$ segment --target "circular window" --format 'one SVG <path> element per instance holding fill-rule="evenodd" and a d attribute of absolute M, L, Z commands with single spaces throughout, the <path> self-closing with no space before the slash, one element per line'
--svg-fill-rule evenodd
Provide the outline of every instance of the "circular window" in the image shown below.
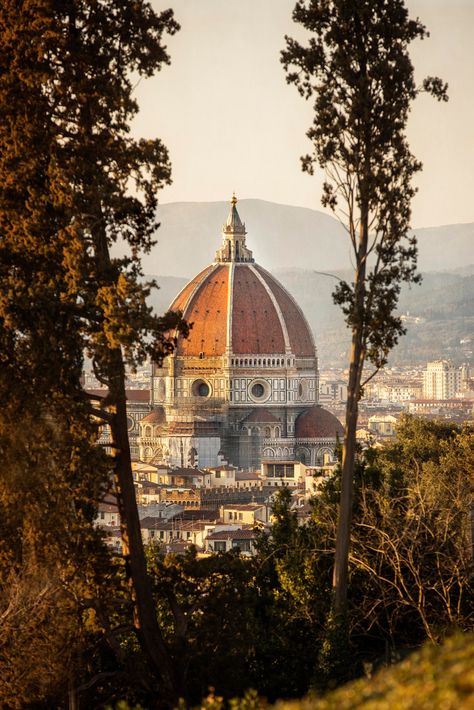
<path fill-rule="evenodd" d="M 250 400 L 257 403 L 261 403 L 265 401 L 269 398 L 270 394 L 270 386 L 266 381 L 262 380 L 254 380 L 249 384 L 248 391 L 248 396 Z"/>
<path fill-rule="evenodd" d="M 127 421 L 128 431 L 129 431 L 133 430 L 134 426 L 134 421 L 132 417 L 128 416 L 127 417 Z"/>
<path fill-rule="evenodd" d="M 211 394 L 211 389 L 210 385 L 205 380 L 200 379 L 193 382 L 192 387 L 192 395 L 199 397 L 207 397 Z"/>
<path fill-rule="evenodd" d="M 205 383 L 203 382 L 198 385 L 197 392 L 198 390 L 198 395 L 204 397 L 208 396 L 209 392 L 209 386 Z"/>
<path fill-rule="evenodd" d="M 258 383 L 254 384 L 251 390 L 253 396 L 257 398 L 260 398 L 264 396 L 265 390 L 262 384 Z"/>

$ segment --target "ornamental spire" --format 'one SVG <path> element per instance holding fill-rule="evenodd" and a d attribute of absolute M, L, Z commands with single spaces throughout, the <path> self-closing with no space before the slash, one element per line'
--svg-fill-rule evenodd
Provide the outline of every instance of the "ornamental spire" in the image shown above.
<path fill-rule="evenodd" d="M 231 201 L 231 207 L 225 224 L 223 225 L 222 234 L 223 241 L 221 246 L 216 253 L 216 262 L 254 262 L 252 252 L 246 247 L 245 240 L 246 233 L 245 224 L 241 220 L 237 210 L 237 199 L 234 192 Z"/>

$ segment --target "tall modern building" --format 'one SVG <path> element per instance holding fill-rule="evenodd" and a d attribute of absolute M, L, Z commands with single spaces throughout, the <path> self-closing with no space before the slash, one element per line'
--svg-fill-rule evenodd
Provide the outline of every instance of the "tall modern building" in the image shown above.
<path fill-rule="evenodd" d="M 318 405 L 318 360 L 312 333 L 300 308 L 291 296 L 273 276 L 255 262 L 246 244 L 246 229 L 239 216 L 234 195 L 227 220 L 222 229 L 222 244 L 217 250 L 214 261 L 187 284 L 171 305 L 172 309 L 182 311 L 192 328 L 188 339 L 179 338 L 176 350 L 161 366 L 153 365 L 151 403 L 154 410 L 140 422 L 140 455 L 143 460 L 161 462 L 176 466 L 217 466 L 226 462 L 245 468 L 257 468 L 262 460 L 289 461 L 298 460 L 311 465 L 332 460 L 336 438 L 342 435 L 343 428 L 338 419 Z"/>
<path fill-rule="evenodd" d="M 436 361 L 428 362 L 426 368 L 423 372 L 423 397 L 427 399 L 434 399 L 443 400 L 453 398 L 457 392 L 461 390 L 462 370 L 446 360 L 438 360 Z"/>

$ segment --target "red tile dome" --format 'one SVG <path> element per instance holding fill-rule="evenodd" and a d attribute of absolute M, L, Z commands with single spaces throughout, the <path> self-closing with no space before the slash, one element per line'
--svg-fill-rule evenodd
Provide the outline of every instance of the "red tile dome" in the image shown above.
<path fill-rule="evenodd" d="M 216 254 L 215 262 L 207 267 L 188 283 L 171 305 L 171 310 L 181 310 L 186 320 L 193 325 L 188 339 L 179 339 L 176 355 L 209 357 L 222 355 L 226 352 L 237 355 L 293 355 L 300 358 L 314 358 L 316 354 L 312 333 L 301 310 L 292 297 L 274 277 L 254 262 L 252 254 L 245 244 L 246 230 L 238 214 L 236 206 L 237 200 L 234 195 L 231 202 L 231 210 L 222 232 L 223 242 Z"/>
<path fill-rule="evenodd" d="M 239 355 L 280 354 L 292 354 L 298 357 L 315 357 L 315 348 L 311 332 L 304 316 L 294 300 L 278 281 L 261 267 L 255 264 L 230 262 L 217 263 L 206 268 L 186 286 L 171 305 L 171 309 L 183 311 L 184 317 L 193 325 L 188 339 L 179 341 L 177 355 L 199 356 L 202 352 L 204 356 L 223 355 L 228 348 L 231 353 Z"/>
<path fill-rule="evenodd" d="M 342 438 L 344 433 L 344 429 L 340 421 L 330 412 L 324 409 L 320 405 L 316 405 L 304 411 L 297 417 L 295 425 L 295 436 L 297 439 L 318 438 L 333 438 L 337 437 Z"/>

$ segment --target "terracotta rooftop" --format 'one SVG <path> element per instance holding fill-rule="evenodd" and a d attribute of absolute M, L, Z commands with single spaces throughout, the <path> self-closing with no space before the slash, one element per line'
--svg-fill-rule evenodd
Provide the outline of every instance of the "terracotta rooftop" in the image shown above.
<path fill-rule="evenodd" d="M 150 413 L 141 420 L 141 423 L 154 424 L 160 424 L 166 422 L 166 416 L 163 407 L 159 406 L 153 409 Z"/>
<path fill-rule="evenodd" d="M 324 409 L 320 405 L 315 405 L 300 414 L 296 420 L 295 427 L 295 438 L 329 438 L 342 437 L 344 433 L 344 429 L 340 421 L 330 412 Z"/>
<path fill-rule="evenodd" d="M 237 504 L 228 503 L 221 506 L 226 510 L 248 511 L 250 512 L 261 509 L 262 507 L 266 507 L 264 503 L 259 503 Z"/>
<path fill-rule="evenodd" d="M 254 480 L 256 479 L 260 480 L 261 477 L 259 472 L 236 472 L 235 476 L 235 480 L 238 481 Z"/>
<path fill-rule="evenodd" d="M 281 420 L 275 416 L 272 412 L 265 408 L 259 408 L 253 410 L 242 422 L 257 423 L 277 423 Z"/>
<path fill-rule="evenodd" d="M 202 477 L 209 474 L 209 473 L 200 469 L 196 468 L 176 468 L 168 471 L 168 475 L 171 475 L 187 477 Z"/>
<path fill-rule="evenodd" d="M 236 530 L 231 530 L 215 531 L 207 535 L 207 540 L 250 540 L 255 538 L 256 534 L 254 530 L 250 529 L 240 529 Z"/>

